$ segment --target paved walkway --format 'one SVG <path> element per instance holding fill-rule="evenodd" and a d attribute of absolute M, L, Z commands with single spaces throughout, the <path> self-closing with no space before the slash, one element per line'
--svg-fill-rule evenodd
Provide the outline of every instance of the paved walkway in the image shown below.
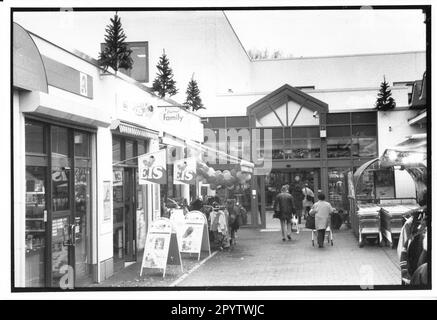
<path fill-rule="evenodd" d="M 283 242 L 280 232 L 275 224 L 271 224 L 264 231 L 253 229 L 241 229 L 238 233 L 237 244 L 234 250 L 228 252 L 224 251 L 217 254 L 177 285 L 182 287 L 195 286 L 276 286 L 322 285 L 359 285 L 363 284 L 384 285 L 400 285 L 400 273 L 397 261 L 396 250 L 386 247 L 367 245 L 363 248 L 358 247 L 357 240 L 351 231 L 343 226 L 341 230 L 334 232 L 334 246 L 326 246 L 320 249 L 311 245 L 311 231 L 301 231 L 299 235 L 293 234 L 292 241 Z"/>

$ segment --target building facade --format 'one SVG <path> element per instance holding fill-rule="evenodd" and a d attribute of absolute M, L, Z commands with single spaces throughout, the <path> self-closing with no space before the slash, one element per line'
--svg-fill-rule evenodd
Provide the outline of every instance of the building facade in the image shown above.
<path fill-rule="evenodd" d="M 48 287 L 61 288 L 80 287 L 106 279 L 132 261 L 137 261 L 144 244 L 148 226 L 152 220 L 161 215 L 161 186 L 157 184 L 138 184 L 138 156 L 165 148 L 170 153 L 185 146 L 175 145 L 172 140 L 202 142 L 203 128 L 199 117 L 176 106 L 174 102 L 158 98 L 148 88 L 123 74 L 102 71 L 95 60 L 79 52 L 63 48 L 27 31 L 18 24 L 13 23 L 13 106 L 14 168 L 14 287 Z M 177 191 L 180 196 L 194 197 L 198 190 L 182 185 Z"/>

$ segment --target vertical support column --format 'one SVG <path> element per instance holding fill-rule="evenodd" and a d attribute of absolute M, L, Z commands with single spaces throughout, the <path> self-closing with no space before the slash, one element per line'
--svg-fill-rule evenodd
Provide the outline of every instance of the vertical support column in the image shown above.
<path fill-rule="evenodd" d="M 258 176 L 259 182 L 259 189 L 260 189 L 259 193 L 261 201 L 260 216 L 261 214 L 261 225 L 264 230 L 266 227 L 266 209 L 265 211 L 266 205 L 265 186 L 265 177 L 263 174 L 262 176 Z"/>
<path fill-rule="evenodd" d="M 322 192 L 326 195 L 328 194 L 328 173 L 327 142 L 326 138 L 321 137 L 320 146 L 320 174 L 321 188 Z M 326 113 L 320 113 L 319 119 L 320 129 L 321 130 L 327 130 L 326 123 Z"/>
<path fill-rule="evenodd" d="M 252 176 L 251 183 L 251 222 L 252 226 L 257 226 L 258 216 L 258 192 L 257 177 L 254 173 Z"/>

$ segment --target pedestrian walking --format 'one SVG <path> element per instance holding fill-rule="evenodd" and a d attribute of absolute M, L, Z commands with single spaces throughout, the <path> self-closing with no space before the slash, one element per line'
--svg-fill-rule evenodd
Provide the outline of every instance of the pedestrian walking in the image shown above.
<path fill-rule="evenodd" d="M 309 214 L 315 217 L 315 227 L 317 231 L 317 237 L 319 248 L 322 248 L 324 241 L 326 228 L 330 225 L 330 217 L 334 210 L 330 203 L 325 200 L 325 195 L 320 192 L 318 196 L 319 200 L 314 204 L 309 212 Z"/>
<path fill-rule="evenodd" d="M 295 214 L 295 210 L 293 198 L 289 192 L 289 185 L 285 185 L 281 187 L 281 192 L 276 196 L 275 201 L 274 207 L 275 209 L 275 213 L 274 217 L 279 219 L 281 224 L 282 240 L 286 242 L 286 237 L 291 241 L 291 219 L 293 214 Z"/>
<path fill-rule="evenodd" d="M 227 213 L 229 221 L 228 223 L 230 236 L 230 245 L 232 246 L 236 244 L 236 234 L 242 222 L 241 219 L 240 209 L 236 206 L 236 200 L 232 199 L 228 199 L 226 202 L 226 209 Z"/>
<path fill-rule="evenodd" d="M 309 187 L 308 183 L 305 183 L 303 190 L 302 188 L 302 193 L 304 197 L 302 201 L 303 213 L 305 219 L 306 219 L 309 212 L 314 203 L 314 194 L 312 190 Z"/>
<path fill-rule="evenodd" d="M 303 196 L 301 186 L 297 181 L 292 187 L 291 192 L 292 198 L 293 196 L 293 200 L 295 211 L 294 215 L 295 214 L 298 220 L 298 223 L 301 224 L 302 212 L 302 202 L 304 197 Z"/>
<path fill-rule="evenodd" d="M 229 235 L 228 226 L 228 216 L 227 211 L 221 209 L 218 202 L 213 202 L 213 210 L 211 213 L 211 230 L 213 233 L 214 245 L 220 250 L 222 250 L 229 247 L 229 240 L 228 233 Z"/>

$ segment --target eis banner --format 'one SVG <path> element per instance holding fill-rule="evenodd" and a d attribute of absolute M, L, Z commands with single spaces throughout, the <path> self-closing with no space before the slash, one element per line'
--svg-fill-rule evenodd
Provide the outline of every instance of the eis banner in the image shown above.
<path fill-rule="evenodd" d="M 139 184 L 148 184 L 152 183 L 161 184 L 167 184 L 166 159 L 166 150 L 161 150 L 156 152 L 144 154 L 138 158 L 139 170 Z"/>
<path fill-rule="evenodd" d="M 173 183 L 176 184 L 193 184 L 193 186 L 196 182 L 196 159 L 194 158 L 184 158 L 186 159 L 176 160 L 174 163 L 174 170 L 173 175 L 174 179 Z"/>

